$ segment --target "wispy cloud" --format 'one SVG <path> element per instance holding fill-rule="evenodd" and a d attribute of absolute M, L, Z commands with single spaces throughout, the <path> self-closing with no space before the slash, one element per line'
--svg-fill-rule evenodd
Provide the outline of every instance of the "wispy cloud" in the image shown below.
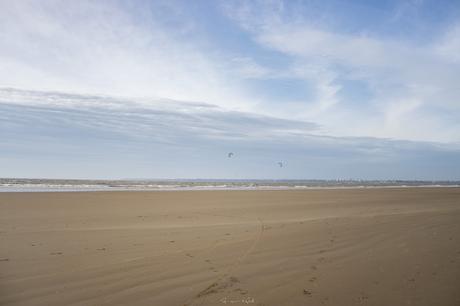
<path fill-rule="evenodd" d="M 435 47 L 435 51 L 436 51 L 447 61 L 451 62 L 455 64 L 460 64 L 460 23 L 452 26 L 448 30 L 446 34 L 442 36 L 438 43 Z"/>
<path fill-rule="evenodd" d="M 123 3 L 102 1 L 98 2 L 88 1 L 71 2 L 55 1 L 40 2 L 34 1 L 18 1 L 13 3 L 2 2 L 0 9 L 0 27 L 1 31 L 0 50 L 0 65 L 1 85 L 33 89 L 61 90 L 77 92 L 111 94 L 129 96 L 144 96 L 204 102 L 227 106 L 234 109 L 243 108 L 252 103 L 240 90 L 237 83 L 227 74 L 216 56 L 212 56 L 204 46 L 190 41 L 188 27 L 194 27 L 185 21 L 168 28 L 168 20 L 160 19 L 161 11 L 170 15 L 173 20 L 180 18 L 180 12 L 172 11 L 170 6 L 162 3 L 152 4 L 137 2 L 137 6 L 127 6 Z"/>
<path fill-rule="evenodd" d="M 260 45 L 291 57 L 294 64 L 285 68 L 286 72 L 313 83 L 316 94 L 316 99 L 304 102 L 304 118 L 313 119 L 330 128 L 332 132 L 344 135 L 356 135 L 357 131 L 361 131 L 361 135 L 437 141 L 459 141 L 460 132 L 458 123 L 445 117 L 444 112 L 454 112 L 457 118 L 460 114 L 459 92 L 460 70 L 457 59 L 458 49 L 458 26 L 454 25 L 450 26 L 446 34 L 442 33 L 437 37 L 424 42 L 403 41 L 398 38 L 381 37 L 374 33 L 342 31 L 322 22 L 318 24 L 316 19 L 305 19 L 287 9 L 284 2 L 274 2 L 275 4 L 264 4 L 252 5 L 247 3 L 241 7 L 225 6 L 228 15 L 236 20 Z M 341 90 L 348 79 L 363 82 L 372 93 L 361 110 L 357 108 L 349 113 L 350 105 L 355 103 L 352 98 L 341 95 Z M 406 5 L 403 10 L 416 9 L 416 4 Z M 421 126 L 417 123 L 423 117 L 428 125 Z M 376 124 L 371 126 L 366 118 L 371 117 Z M 347 122 L 355 122 L 351 127 Z"/>

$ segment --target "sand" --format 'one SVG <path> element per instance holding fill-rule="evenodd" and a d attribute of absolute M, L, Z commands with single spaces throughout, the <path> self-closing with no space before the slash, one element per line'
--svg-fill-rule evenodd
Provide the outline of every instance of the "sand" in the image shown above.
<path fill-rule="evenodd" d="M 397 189 L 356 189 L 289 191 L 230 191 L 7 193 L 0 193 L 0 305 L 306 305 L 436 305 L 460 305 L 460 188 L 401 188 Z"/>

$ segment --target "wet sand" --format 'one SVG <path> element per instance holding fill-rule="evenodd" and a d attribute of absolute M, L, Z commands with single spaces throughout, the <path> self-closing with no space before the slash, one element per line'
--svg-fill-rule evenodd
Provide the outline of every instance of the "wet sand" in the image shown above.
<path fill-rule="evenodd" d="M 396 188 L 392 189 L 349 189 L 293 191 L 230 191 L 7 193 L 0 193 L 0 305 L 338 305 L 437 305 L 460 305 L 460 188 Z"/>

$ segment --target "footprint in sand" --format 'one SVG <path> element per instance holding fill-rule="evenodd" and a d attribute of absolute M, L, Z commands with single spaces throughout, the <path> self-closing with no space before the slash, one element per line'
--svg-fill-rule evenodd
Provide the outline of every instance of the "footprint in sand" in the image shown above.
<path fill-rule="evenodd" d="M 303 294 L 310 297 L 312 296 L 312 292 L 310 290 L 304 289 L 303 290 Z"/>
<path fill-rule="evenodd" d="M 171 243 L 175 243 L 175 241 L 173 240 L 168 241 Z"/>
<path fill-rule="evenodd" d="M 239 283 L 239 282 L 238 278 L 237 278 L 233 276 L 232 276 L 230 277 L 229 278 L 230 282 L 235 283 Z"/>
<path fill-rule="evenodd" d="M 186 253 L 185 255 L 191 258 L 195 257 L 189 253 Z"/>
<path fill-rule="evenodd" d="M 9 261 L 9 258 L 0 258 L 0 262 L 3 261 L 4 262 L 5 261 Z"/>
<path fill-rule="evenodd" d="M 61 255 L 64 253 L 60 252 L 54 252 L 50 253 L 50 255 Z"/>
<path fill-rule="evenodd" d="M 237 292 L 241 294 L 241 295 L 245 295 L 249 292 L 248 291 L 240 288 L 237 288 L 232 291 Z"/>
<path fill-rule="evenodd" d="M 369 298 L 368 296 L 363 294 L 364 295 L 359 296 L 358 298 L 358 302 L 361 303 L 365 303 Z"/>
<path fill-rule="evenodd" d="M 316 282 L 317 281 L 317 277 L 312 277 L 312 279 L 311 277 L 309 281 L 312 282 Z"/>
<path fill-rule="evenodd" d="M 239 283 L 239 281 L 236 277 L 230 276 L 227 281 L 219 282 L 215 282 L 213 283 L 205 289 L 197 294 L 198 299 L 199 298 L 203 296 L 220 292 L 228 288 L 228 287 L 232 287 L 235 283 Z"/>
<path fill-rule="evenodd" d="M 105 246 L 104 248 L 99 248 L 95 250 L 101 251 L 105 251 L 106 250 Z"/>

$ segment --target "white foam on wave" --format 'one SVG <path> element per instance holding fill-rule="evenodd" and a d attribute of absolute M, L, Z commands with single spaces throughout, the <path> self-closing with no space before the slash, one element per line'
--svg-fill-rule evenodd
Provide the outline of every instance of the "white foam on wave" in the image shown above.
<path fill-rule="evenodd" d="M 197 182 L 193 181 L 185 182 L 184 181 L 167 183 L 162 182 L 156 183 L 140 183 L 136 182 L 126 183 L 117 183 L 106 181 L 104 183 L 92 184 L 88 184 L 83 182 L 75 184 L 69 183 L 62 183 L 38 182 L 34 183 L 14 182 L 6 182 L 0 183 L 0 192 L 81 192 L 104 191 L 182 191 L 205 190 L 297 190 L 320 189 L 355 189 L 378 188 L 395 188 L 434 187 L 460 187 L 460 184 L 422 184 L 416 185 L 398 184 L 376 185 L 378 184 L 332 185 L 327 183 L 311 185 L 307 184 L 274 183 L 234 182 L 216 183 L 218 182 Z"/>

